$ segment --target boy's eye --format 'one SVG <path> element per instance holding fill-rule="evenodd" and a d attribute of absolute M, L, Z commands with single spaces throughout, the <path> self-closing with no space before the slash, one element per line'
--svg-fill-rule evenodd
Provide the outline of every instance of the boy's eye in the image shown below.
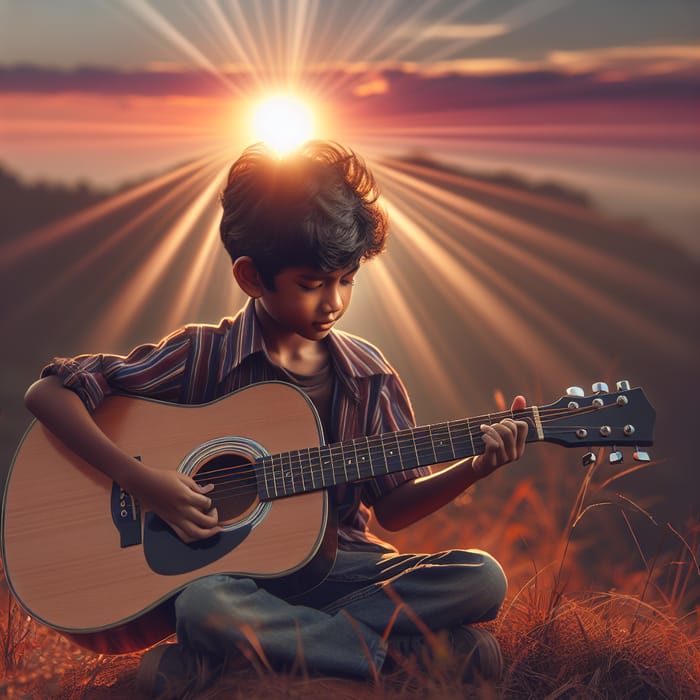
<path fill-rule="evenodd" d="M 351 278 L 352 279 L 345 279 L 341 280 L 341 284 L 342 284 L 345 286 L 350 286 L 354 285 L 355 281 L 355 280 Z"/>
<path fill-rule="evenodd" d="M 299 285 L 303 290 L 310 291 L 317 289 L 318 289 L 323 285 L 321 284 L 313 285 L 309 285 L 300 283 Z"/>

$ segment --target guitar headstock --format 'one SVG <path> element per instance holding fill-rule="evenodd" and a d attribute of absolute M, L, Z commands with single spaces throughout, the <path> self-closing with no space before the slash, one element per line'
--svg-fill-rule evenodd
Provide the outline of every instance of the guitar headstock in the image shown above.
<path fill-rule="evenodd" d="M 587 395 L 577 387 L 570 388 L 564 396 L 554 403 L 539 408 L 543 439 L 568 447 L 589 446 L 608 446 L 617 448 L 623 446 L 648 446 L 653 444 L 653 435 L 656 413 L 641 388 L 630 388 L 628 381 L 622 381 L 617 384 L 617 391 L 611 394 L 604 383 L 593 384 L 593 394 Z M 634 455 L 644 462 L 648 459 L 645 452 L 639 451 Z"/>

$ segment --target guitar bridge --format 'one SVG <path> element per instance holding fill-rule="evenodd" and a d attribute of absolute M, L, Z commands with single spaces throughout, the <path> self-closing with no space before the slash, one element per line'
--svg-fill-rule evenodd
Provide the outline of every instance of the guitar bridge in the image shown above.
<path fill-rule="evenodd" d="M 113 483 L 111 493 L 111 515 L 120 537 L 120 546 L 124 548 L 142 543 L 141 512 L 140 506 L 132 496 L 121 488 L 117 483 Z"/>

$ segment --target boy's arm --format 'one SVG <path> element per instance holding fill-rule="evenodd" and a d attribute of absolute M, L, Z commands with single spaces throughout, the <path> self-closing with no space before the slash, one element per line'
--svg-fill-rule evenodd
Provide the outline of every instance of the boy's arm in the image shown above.
<path fill-rule="evenodd" d="M 488 426 L 482 426 L 485 451 L 479 456 L 459 461 L 430 475 L 407 481 L 379 499 L 374 506 L 375 515 L 380 525 L 389 530 L 399 530 L 434 512 L 451 501 L 478 480 L 486 476 L 501 466 L 520 458 L 524 452 L 528 426 L 526 422 L 506 419 L 499 423 Z M 525 409 L 526 401 L 521 395 L 513 401 L 512 410 Z"/>
<path fill-rule="evenodd" d="M 219 531 L 218 515 L 208 494 L 214 485 L 199 486 L 191 478 L 177 472 L 152 468 L 129 456 L 107 437 L 95 422 L 79 396 L 71 390 L 64 387 L 60 378 L 52 375 L 39 380 L 28 389 L 25 398 L 26 407 L 72 451 L 116 482 L 138 500 L 144 508 L 156 513 L 171 526 L 180 538 L 187 542 L 208 537 Z"/>

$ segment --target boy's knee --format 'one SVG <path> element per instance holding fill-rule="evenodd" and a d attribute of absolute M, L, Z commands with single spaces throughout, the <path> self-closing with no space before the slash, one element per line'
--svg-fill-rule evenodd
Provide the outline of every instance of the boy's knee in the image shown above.
<path fill-rule="evenodd" d="M 466 622 L 480 622 L 495 618 L 505 598 L 508 584 L 506 576 L 500 564 L 492 555 L 480 550 L 472 549 L 470 550 L 457 550 L 454 554 L 459 556 L 459 563 L 466 566 L 469 573 L 463 580 L 462 594 L 464 598 Z"/>
<path fill-rule="evenodd" d="M 508 584 L 507 578 L 503 569 L 498 561 L 489 554 L 484 552 L 484 576 L 486 580 L 486 584 L 489 590 L 493 591 L 494 598 L 499 604 L 502 603 L 506 595 Z"/>
<path fill-rule="evenodd" d="M 503 569 L 498 561 L 492 556 L 485 552 L 478 552 L 482 560 L 480 567 L 480 586 L 483 599 L 482 609 L 483 613 L 478 621 L 483 621 L 495 618 L 506 596 L 508 584 L 507 578 Z"/>

